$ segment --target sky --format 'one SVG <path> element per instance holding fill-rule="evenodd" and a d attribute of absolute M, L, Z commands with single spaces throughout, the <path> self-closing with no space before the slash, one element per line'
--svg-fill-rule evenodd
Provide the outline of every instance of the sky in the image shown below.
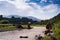
<path fill-rule="evenodd" d="M 4 15 L 8 16 L 9 15 L 13 15 L 26 16 L 32 16 L 37 18 L 40 19 L 44 20 L 49 19 L 55 16 L 59 13 L 60 13 L 60 0 L 0 0 L 0 15 Z"/>

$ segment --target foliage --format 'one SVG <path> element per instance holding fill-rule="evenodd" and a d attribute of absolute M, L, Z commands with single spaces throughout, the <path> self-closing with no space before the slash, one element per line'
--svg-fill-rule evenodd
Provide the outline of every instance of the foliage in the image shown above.
<path fill-rule="evenodd" d="M 43 23 L 45 23 L 49 22 L 54 23 L 53 29 L 55 37 L 58 39 L 56 40 L 60 40 L 60 12 L 58 15 L 52 18 L 47 21 L 48 20 L 43 20 Z M 45 37 L 44 40 L 50 40 L 50 38 L 49 37 Z"/>
<path fill-rule="evenodd" d="M 42 39 L 45 40 L 50 40 L 52 39 L 48 36 L 46 36 Z"/>
<path fill-rule="evenodd" d="M 10 21 L 6 20 L 0 20 L 0 23 L 5 24 L 6 24 Z"/>
<path fill-rule="evenodd" d="M 60 12 L 58 15 L 49 20 L 50 21 L 55 23 L 54 26 L 53 30 L 54 30 L 55 35 L 58 40 L 60 40 Z"/>
<path fill-rule="evenodd" d="M 12 26 L 12 24 L 0 24 L 0 27 L 5 27 Z"/>
<path fill-rule="evenodd" d="M 6 23 L 12 24 L 16 24 L 20 23 L 24 24 L 28 24 L 28 22 L 34 23 L 38 21 L 35 21 L 31 19 L 26 17 L 22 17 L 22 18 L 11 16 L 13 17 L 9 18 L 3 17 L 3 15 L 1 16 L 0 14 L 0 24 L 8 24 Z"/>
<path fill-rule="evenodd" d="M 59 40 L 60 40 L 60 22 L 58 24 L 57 22 L 54 26 L 54 30 L 53 28 L 56 38 Z"/>
<path fill-rule="evenodd" d="M 14 26 L 9 26 L 5 27 L 0 27 L 0 31 L 7 31 L 12 30 L 16 30 L 16 27 Z"/>
<path fill-rule="evenodd" d="M 58 15 L 54 17 L 49 20 L 51 22 L 57 23 L 60 22 L 60 12 Z"/>

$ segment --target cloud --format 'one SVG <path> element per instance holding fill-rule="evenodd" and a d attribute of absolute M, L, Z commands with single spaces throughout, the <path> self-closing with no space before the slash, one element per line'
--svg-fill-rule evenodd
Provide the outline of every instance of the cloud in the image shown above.
<path fill-rule="evenodd" d="M 0 1 L 4 1 L 5 0 L 0 0 Z"/>
<path fill-rule="evenodd" d="M 0 15 L 1 13 L 5 15 L 8 15 L 13 14 L 11 15 L 15 14 L 18 14 L 19 12 L 17 8 L 16 9 L 15 5 L 11 4 L 6 1 L 0 1 L 0 11 L 1 11 Z"/>
<path fill-rule="evenodd" d="M 50 5 L 44 6 L 43 7 L 41 5 L 37 5 L 35 2 L 31 2 L 31 3 L 26 3 L 27 0 L 14 0 L 15 1 L 7 0 L 3 2 L 2 1 L 0 1 L 0 14 L 4 14 L 4 15 L 20 15 L 20 16 L 33 16 L 40 19 L 44 19 L 45 20 L 45 19 L 49 19 L 58 14 L 59 11 L 58 9 L 59 9 L 59 6 L 57 4 L 49 4 Z M 46 2 L 46 0 L 41 0 Z M 28 0 L 29 1 L 29 0 Z"/>
<path fill-rule="evenodd" d="M 40 2 L 42 3 L 43 2 L 47 2 L 47 0 L 41 0 Z"/>
<path fill-rule="evenodd" d="M 14 2 L 8 1 L 9 2 L 13 4 L 18 8 L 22 10 L 23 9 L 24 11 L 24 9 L 29 7 L 25 2 L 25 0 L 15 0 Z"/>
<path fill-rule="evenodd" d="M 44 10 L 49 12 L 50 13 L 56 12 L 58 9 L 58 5 L 52 4 L 49 5 L 44 7 Z"/>
<path fill-rule="evenodd" d="M 53 17 L 59 13 L 55 13 L 57 12 L 59 8 L 58 9 L 58 5 L 52 4 L 42 7 L 38 5 L 35 3 L 30 3 L 31 5 L 29 6 L 33 6 L 31 7 L 36 8 L 29 12 L 30 17 L 32 14 L 32 16 L 43 19 L 48 19 Z"/>

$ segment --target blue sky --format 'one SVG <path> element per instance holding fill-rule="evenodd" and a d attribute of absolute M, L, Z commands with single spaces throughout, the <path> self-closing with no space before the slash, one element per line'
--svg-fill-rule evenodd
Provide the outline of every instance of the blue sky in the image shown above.
<path fill-rule="evenodd" d="M 49 19 L 55 16 L 59 13 L 60 13 L 60 0 L 0 0 L 0 15 L 3 14 L 1 15 L 6 15 L 6 16 L 10 15 L 14 15 L 25 16 L 30 16 L 37 17 L 35 18 L 46 20 L 44 19 Z"/>

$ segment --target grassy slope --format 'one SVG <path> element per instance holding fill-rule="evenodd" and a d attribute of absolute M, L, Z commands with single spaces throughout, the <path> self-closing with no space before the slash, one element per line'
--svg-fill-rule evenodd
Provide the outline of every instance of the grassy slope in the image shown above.
<path fill-rule="evenodd" d="M 53 28 L 56 38 L 57 37 L 58 40 L 60 40 L 60 12 L 58 15 L 51 19 L 51 21 L 54 21 L 55 22 L 54 26 L 54 30 Z"/>
<path fill-rule="evenodd" d="M 56 36 L 58 40 L 60 40 L 60 22 L 56 24 L 55 24 L 54 28 L 55 26 L 54 30 L 55 36 Z"/>
<path fill-rule="evenodd" d="M 54 17 L 49 20 L 50 22 L 54 22 L 54 26 L 53 29 L 55 37 L 59 40 L 60 40 L 60 12 L 58 15 Z M 45 37 L 44 40 L 51 40 L 51 38 L 47 37 Z"/>
<path fill-rule="evenodd" d="M 50 19 L 49 21 L 53 22 L 58 23 L 60 22 L 60 12 L 58 15 Z"/>

